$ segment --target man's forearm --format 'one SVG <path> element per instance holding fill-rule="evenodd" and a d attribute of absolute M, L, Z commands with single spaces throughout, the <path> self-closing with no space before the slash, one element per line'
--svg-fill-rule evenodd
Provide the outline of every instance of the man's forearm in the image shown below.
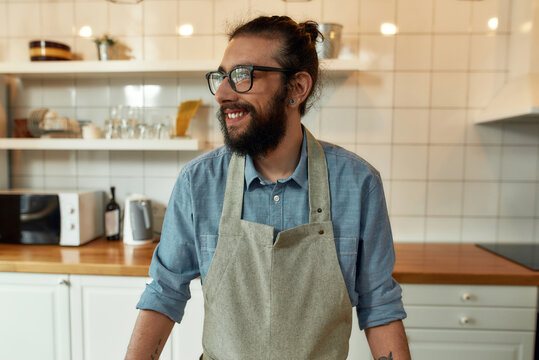
<path fill-rule="evenodd" d="M 158 359 L 171 331 L 174 325 L 174 321 L 162 314 L 151 310 L 140 310 L 135 325 L 126 354 L 125 360 L 151 360 Z"/>
<path fill-rule="evenodd" d="M 371 350 L 371 352 L 375 360 L 409 360 L 411 359 L 406 336 L 402 321 L 398 320 L 387 324 L 365 329 L 365 334 Z"/>

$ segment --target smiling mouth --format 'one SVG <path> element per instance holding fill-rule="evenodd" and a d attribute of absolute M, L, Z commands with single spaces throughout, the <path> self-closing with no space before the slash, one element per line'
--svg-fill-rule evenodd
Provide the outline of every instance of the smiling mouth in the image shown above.
<path fill-rule="evenodd" d="M 227 113 L 227 118 L 230 119 L 235 119 L 240 118 L 246 115 L 248 113 L 244 111 L 240 111 L 238 112 L 233 112 Z"/>
<path fill-rule="evenodd" d="M 224 111 L 227 126 L 237 127 L 239 124 L 246 118 L 250 112 L 248 110 L 235 108 L 236 109 L 228 109 Z"/>

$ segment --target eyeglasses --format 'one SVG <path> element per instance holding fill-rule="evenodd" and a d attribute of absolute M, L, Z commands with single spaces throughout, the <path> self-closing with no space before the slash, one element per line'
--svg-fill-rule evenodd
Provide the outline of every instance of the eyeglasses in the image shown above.
<path fill-rule="evenodd" d="M 287 69 L 271 67 L 247 65 L 238 65 L 233 68 L 227 73 L 216 71 L 209 72 L 205 75 L 207 80 L 210 91 L 214 96 L 218 89 L 226 77 L 228 77 L 229 84 L 233 90 L 239 93 L 243 93 L 247 92 L 252 88 L 253 82 L 253 71 L 279 72 L 288 73 L 296 73 L 298 70 Z"/>

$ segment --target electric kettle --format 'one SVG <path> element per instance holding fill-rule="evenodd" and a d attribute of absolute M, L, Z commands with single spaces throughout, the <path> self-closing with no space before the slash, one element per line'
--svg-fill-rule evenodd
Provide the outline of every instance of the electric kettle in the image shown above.
<path fill-rule="evenodd" d="M 151 200 L 143 195 L 137 194 L 132 194 L 126 198 L 124 212 L 124 218 L 123 241 L 125 244 L 136 245 L 144 244 L 152 242 L 154 240 L 153 231 L 153 218 L 152 213 Z"/>

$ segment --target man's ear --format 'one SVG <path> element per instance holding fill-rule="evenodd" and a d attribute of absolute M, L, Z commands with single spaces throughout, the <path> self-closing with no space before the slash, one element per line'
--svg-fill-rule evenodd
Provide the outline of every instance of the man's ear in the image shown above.
<path fill-rule="evenodd" d="M 311 90 L 312 86 L 312 79 L 309 73 L 302 71 L 297 73 L 292 76 L 289 82 L 288 89 L 288 106 L 298 106 L 305 101 L 309 94 Z"/>

